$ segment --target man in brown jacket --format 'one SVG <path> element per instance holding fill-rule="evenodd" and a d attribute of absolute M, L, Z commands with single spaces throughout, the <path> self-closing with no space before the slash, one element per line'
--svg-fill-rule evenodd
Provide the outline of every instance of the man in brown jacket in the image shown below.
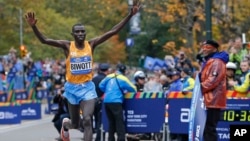
<path fill-rule="evenodd" d="M 204 132 L 204 141 L 217 141 L 217 134 L 216 129 L 220 116 L 220 110 L 224 108 L 226 108 L 226 63 L 228 62 L 229 58 L 228 54 L 225 52 L 219 52 L 218 50 L 219 44 L 215 41 L 211 40 L 207 40 L 202 44 L 201 48 L 202 56 L 204 57 L 205 61 L 202 66 L 202 69 L 200 74 L 201 86 L 202 93 L 204 97 L 204 101 L 207 109 L 207 115 L 205 127 Z"/>

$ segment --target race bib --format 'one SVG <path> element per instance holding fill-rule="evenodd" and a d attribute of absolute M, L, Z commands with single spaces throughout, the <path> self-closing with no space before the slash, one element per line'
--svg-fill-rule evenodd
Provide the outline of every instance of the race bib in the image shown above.
<path fill-rule="evenodd" d="M 85 57 L 71 58 L 70 59 L 70 70 L 72 74 L 76 75 L 83 74 L 87 74 L 91 72 L 92 70 L 91 57 L 89 56 L 83 56 Z"/>

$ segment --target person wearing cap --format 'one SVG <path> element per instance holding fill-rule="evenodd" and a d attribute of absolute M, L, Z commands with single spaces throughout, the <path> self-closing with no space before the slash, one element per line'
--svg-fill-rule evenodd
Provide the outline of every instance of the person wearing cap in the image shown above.
<path fill-rule="evenodd" d="M 169 86 L 169 89 L 164 92 L 164 94 L 165 94 L 167 98 L 169 94 L 169 93 L 174 92 L 181 92 L 182 90 L 182 84 L 181 79 L 180 70 L 176 68 L 168 70 L 167 74 L 168 76 L 171 80 L 171 82 Z M 188 135 L 186 134 L 178 134 L 170 133 L 170 136 L 171 140 L 186 140 L 188 139 Z M 166 104 L 168 105 L 168 100 Z"/>
<path fill-rule="evenodd" d="M 134 76 L 134 81 L 135 81 L 134 85 L 136 86 L 137 92 L 144 92 L 144 85 L 146 82 L 146 75 L 143 71 L 139 70 L 135 72 L 133 78 Z M 151 138 L 151 133 L 128 133 L 127 136 L 127 141 L 133 141 L 146 140 L 150 140 Z"/>
<path fill-rule="evenodd" d="M 102 104 L 102 100 L 103 92 L 100 90 L 99 85 L 99 84 L 106 76 L 107 75 L 109 74 L 109 70 L 110 66 L 108 63 L 100 63 L 98 67 L 98 71 L 96 76 L 95 77 L 94 76 L 92 80 L 95 85 L 96 92 L 98 97 L 96 101 L 94 112 L 93 114 L 95 126 L 94 128 L 94 132 L 98 133 L 96 135 L 95 141 L 100 141 L 101 133 L 101 128 L 100 130 L 101 124 L 101 114 Z M 105 138 L 105 134 L 103 134 L 104 136 Z"/>
<path fill-rule="evenodd" d="M 202 65 L 201 71 L 199 75 L 200 76 L 200 80 L 202 95 L 203 95 L 207 113 L 205 127 L 203 137 L 204 137 L 204 141 L 217 141 L 217 132 L 216 130 L 217 124 L 220 118 L 220 114 L 221 110 L 222 109 L 226 108 L 226 90 L 227 92 L 226 85 L 226 65 L 229 59 L 229 54 L 224 51 L 220 52 L 218 49 L 219 45 L 216 41 L 212 40 L 207 40 L 201 45 L 201 49 L 202 57 L 203 55 L 205 61 Z"/>
<path fill-rule="evenodd" d="M 168 77 L 171 79 L 171 84 L 170 82 L 169 88 L 165 93 L 167 96 L 170 92 L 177 91 L 182 91 L 182 87 L 181 76 L 180 71 L 177 69 L 171 69 L 171 71 L 167 72 Z"/>
<path fill-rule="evenodd" d="M 117 134 L 117 140 L 120 141 L 126 141 L 125 136 L 126 132 L 124 120 L 123 110 L 124 94 L 128 92 L 136 92 L 136 88 L 134 84 L 125 76 L 126 72 L 126 66 L 122 64 L 118 64 L 117 67 L 116 72 L 112 73 L 108 75 L 100 82 L 99 87 L 102 92 L 104 92 L 104 96 L 103 101 L 105 110 L 108 120 L 109 125 L 108 136 L 108 140 L 111 141 L 115 141 L 115 131 Z"/>
<path fill-rule="evenodd" d="M 142 71 L 136 71 L 134 74 L 134 78 L 136 89 L 137 87 L 137 92 L 143 92 L 144 86 L 144 85 L 146 81 L 145 82 L 146 77 L 145 73 Z"/>
<path fill-rule="evenodd" d="M 245 93 L 250 90 L 250 86 L 249 88 L 250 82 L 250 66 L 248 60 L 243 60 L 242 62 L 241 60 L 240 66 L 242 73 L 241 78 L 240 76 L 240 80 L 241 84 L 237 84 L 239 83 L 235 81 L 228 81 L 229 86 L 232 86 L 234 90 L 240 93 Z"/>
<path fill-rule="evenodd" d="M 240 77 L 239 79 L 235 74 L 235 73 L 237 69 L 237 68 L 236 64 L 232 62 L 228 62 L 226 65 L 227 71 L 226 70 L 227 80 L 227 90 L 234 90 L 234 86 L 229 85 L 231 84 L 228 84 L 233 81 L 234 83 L 233 85 L 235 84 L 236 83 L 237 85 L 241 85 Z"/>

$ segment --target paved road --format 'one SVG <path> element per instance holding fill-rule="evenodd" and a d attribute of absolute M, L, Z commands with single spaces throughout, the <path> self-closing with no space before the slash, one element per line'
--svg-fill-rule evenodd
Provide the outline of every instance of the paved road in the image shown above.
<path fill-rule="evenodd" d="M 0 141 L 55 141 L 55 137 L 59 137 L 59 134 L 53 125 L 51 121 L 54 115 L 53 114 L 47 115 L 49 114 L 44 114 L 44 109 L 45 111 L 46 104 L 42 104 L 42 118 L 38 120 L 23 120 L 22 119 L 21 124 L 1 125 L 0 126 Z M 83 135 L 84 134 L 77 130 L 70 130 L 71 141 L 82 141 Z"/>
<path fill-rule="evenodd" d="M 53 116 L 52 115 L 44 117 L 40 120 L 36 120 L 30 121 L 32 120 L 26 121 L 24 121 L 20 124 L 0 126 L 0 141 L 55 141 L 55 138 L 59 136 L 59 135 L 54 127 L 52 122 L 51 121 L 51 120 Z M 76 130 L 70 130 L 71 141 L 82 141 L 83 134 L 80 131 Z"/>

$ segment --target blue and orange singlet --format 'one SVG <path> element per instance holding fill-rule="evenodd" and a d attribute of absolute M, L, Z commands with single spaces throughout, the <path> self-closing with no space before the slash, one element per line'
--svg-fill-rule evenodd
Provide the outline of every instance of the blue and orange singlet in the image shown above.
<path fill-rule="evenodd" d="M 76 48 L 74 40 L 73 42 L 72 40 L 70 46 L 69 50 L 69 54 L 67 58 L 66 59 L 66 80 L 71 83 L 75 84 L 79 84 L 92 80 L 93 74 L 92 68 L 93 64 L 92 50 L 91 47 L 87 41 L 84 42 L 84 47 L 85 48 L 81 49 Z"/>

